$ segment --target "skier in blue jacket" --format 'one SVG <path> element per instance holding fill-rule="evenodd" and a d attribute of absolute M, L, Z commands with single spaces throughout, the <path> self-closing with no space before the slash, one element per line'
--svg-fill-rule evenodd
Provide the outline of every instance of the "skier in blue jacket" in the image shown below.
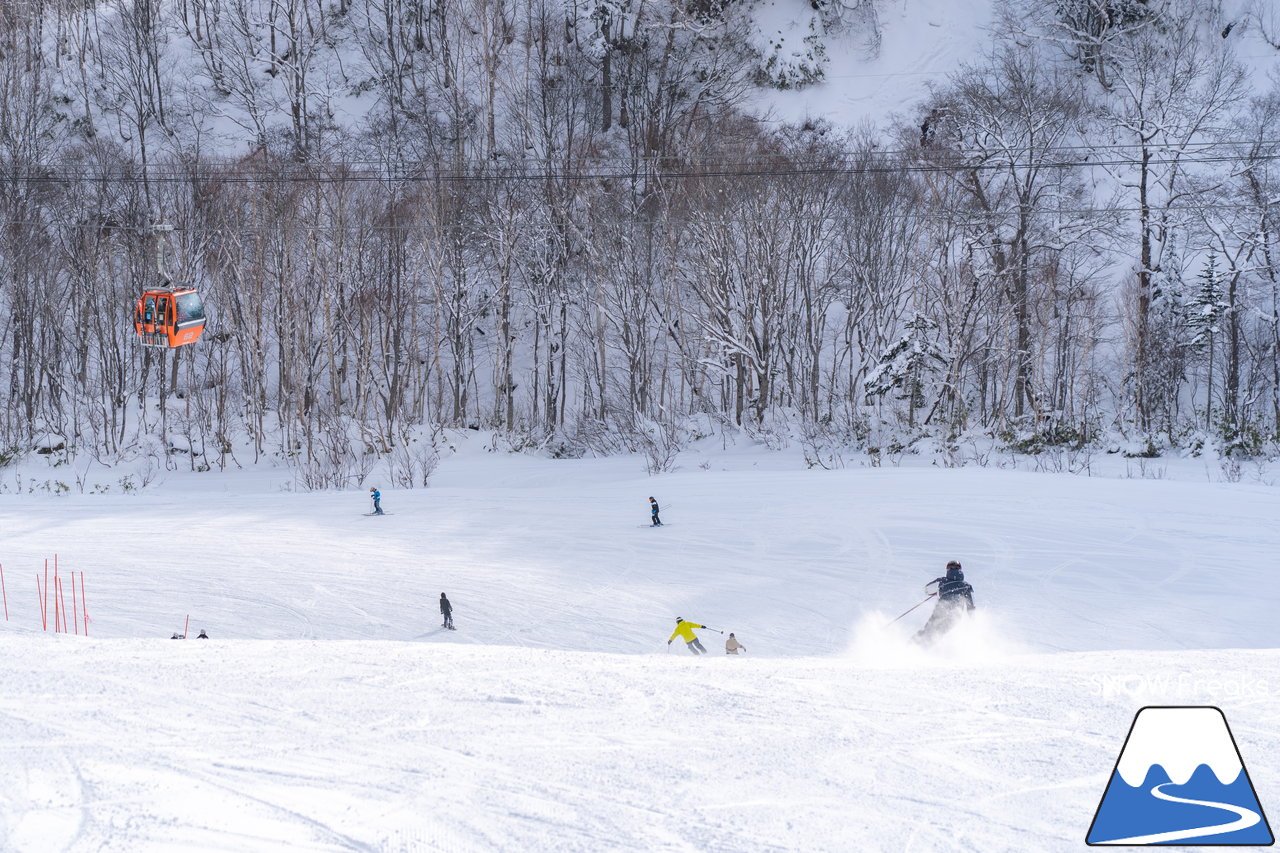
<path fill-rule="evenodd" d="M 376 487 L 371 487 L 370 493 L 373 504 L 373 515 L 383 515 L 384 513 L 380 505 L 380 491 L 378 491 Z"/>
<path fill-rule="evenodd" d="M 937 584 L 937 595 L 938 599 L 933 612 L 924 626 L 916 635 L 916 639 L 923 642 L 928 642 L 951 629 L 960 618 L 975 609 L 972 586 L 965 581 L 961 564 L 956 560 L 948 562 L 946 575 L 929 582 L 925 588 Z"/>

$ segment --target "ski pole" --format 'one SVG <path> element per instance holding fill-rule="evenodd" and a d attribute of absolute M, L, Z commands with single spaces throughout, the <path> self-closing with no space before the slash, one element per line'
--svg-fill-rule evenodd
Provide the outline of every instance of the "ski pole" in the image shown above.
<path fill-rule="evenodd" d="M 935 597 L 937 593 L 930 593 L 926 598 L 892 620 L 889 624 L 891 624 L 901 619 L 925 603 L 931 598 Z"/>

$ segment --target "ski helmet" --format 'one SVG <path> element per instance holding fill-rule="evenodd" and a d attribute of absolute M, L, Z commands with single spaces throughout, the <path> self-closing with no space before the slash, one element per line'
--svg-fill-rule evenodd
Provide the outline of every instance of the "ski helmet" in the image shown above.
<path fill-rule="evenodd" d="M 962 569 L 961 562 L 954 560 L 952 560 L 947 563 L 946 569 L 949 570 L 955 569 L 958 570 Z"/>
<path fill-rule="evenodd" d="M 647 499 L 651 502 L 655 502 L 655 498 L 651 496 Z"/>
<path fill-rule="evenodd" d="M 683 621 L 682 617 L 676 617 L 676 620 L 675 620 L 677 623 L 681 623 Z"/>

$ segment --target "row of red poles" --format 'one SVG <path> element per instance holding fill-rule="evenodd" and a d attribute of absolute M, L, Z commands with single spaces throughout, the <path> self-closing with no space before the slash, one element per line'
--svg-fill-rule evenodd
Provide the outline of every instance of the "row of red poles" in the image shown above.
<path fill-rule="evenodd" d="M 79 573 L 79 597 L 77 601 L 76 571 L 71 572 L 71 594 L 72 608 L 68 612 L 65 593 L 58 565 L 58 557 L 55 553 L 54 559 L 52 584 L 49 575 L 49 560 L 45 559 L 43 584 L 39 572 L 36 577 L 38 597 L 43 630 L 48 631 L 50 608 L 50 593 L 53 598 L 53 619 L 55 632 L 81 634 L 81 627 L 85 636 L 89 634 L 88 625 L 92 621 L 88 615 L 85 595 L 84 572 Z M 4 582 L 3 565 L 0 563 L 0 595 L 3 599 L 5 621 L 10 620 L 7 605 L 7 589 Z M 71 628 L 67 627 L 69 615 Z"/>

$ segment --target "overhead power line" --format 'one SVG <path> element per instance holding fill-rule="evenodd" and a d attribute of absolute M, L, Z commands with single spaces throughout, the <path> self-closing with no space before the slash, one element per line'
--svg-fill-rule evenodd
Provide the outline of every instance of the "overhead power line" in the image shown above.
<path fill-rule="evenodd" d="M 211 171 L 212 167 L 196 170 L 149 169 L 146 174 L 132 169 L 87 171 L 77 175 L 64 167 L 28 167 L 0 172 L 0 183 L 80 183 L 109 181 L 119 183 L 281 183 L 333 184 L 367 182 L 466 184 L 517 181 L 542 181 L 627 180 L 639 177 L 651 177 L 663 180 L 697 180 L 772 177 L 825 177 L 899 173 L 944 173 L 1039 169 L 1043 170 L 1131 166 L 1135 161 L 1121 158 L 1094 159 L 1084 158 L 1027 162 L 1010 162 L 992 158 L 980 162 L 904 163 L 775 167 L 718 168 L 695 171 L 659 171 L 651 174 L 632 171 L 511 171 L 466 173 L 395 166 L 355 169 L 342 164 L 300 166 L 282 165 L 280 169 L 236 169 L 231 173 Z M 1148 166 L 1270 162 L 1280 159 L 1279 152 L 1253 155 L 1175 156 L 1151 157 L 1145 161 Z M 324 169 L 345 169 L 341 175 L 325 174 Z"/>
<path fill-rule="evenodd" d="M 584 155 L 567 155 L 559 157 L 527 158 L 517 161 L 474 161 L 477 167 L 506 169 L 535 168 L 543 170 L 538 175 L 577 164 L 596 166 L 607 164 L 628 166 L 640 163 L 659 165 L 679 161 L 688 167 L 709 171 L 725 171 L 735 167 L 755 165 L 768 166 L 784 162 L 795 168 L 826 168 L 834 157 L 817 159 L 791 156 L 781 152 L 743 152 L 727 158 L 714 157 L 702 158 L 664 154 Z M 189 177 L 199 170 L 216 169 L 236 169 L 249 172 L 310 169 L 342 169 L 397 173 L 427 168 L 425 161 L 402 158 L 397 160 L 358 158 L 339 160 L 274 160 L 267 166 L 250 158 L 220 157 L 190 162 L 179 169 L 171 162 L 149 167 L 150 174 L 170 173 Z M 1052 155 L 1150 150 L 1166 150 L 1171 147 L 1133 142 L 1109 142 L 1009 148 L 1010 152 L 1024 154 L 1034 150 L 1038 156 L 1048 157 Z M 16 170 L 33 169 L 57 172 L 96 169 L 102 176 L 109 172 L 136 172 L 142 169 L 141 163 L 128 162 L 109 167 L 77 161 L 49 160 L 40 163 L 0 162 L 0 177 Z M 1177 147 L 1179 154 L 1195 154 L 1222 148 L 1280 149 L 1280 139 L 1235 139 L 1180 143 Z M 922 148 L 876 149 L 866 152 L 847 152 L 845 160 L 867 158 L 891 160 L 920 157 Z M 470 174 L 437 169 L 432 173 L 447 176 L 466 176 Z"/>
<path fill-rule="evenodd" d="M 676 216 L 655 218 L 654 222 L 664 225 L 709 225 L 724 224 L 781 225 L 800 222 L 825 222 L 931 220 L 988 222 L 1017 216 L 1016 208 L 984 214 L 963 210 L 937 211 L 923 210 L 907 213 L 882 213 L 863 215 L 803 215 L 768 217 L 700 217 Z M 172 231 L 180 233 L 277 233 L 283 230 L 310 232 L 409 232 L 427 230 L 471 230 L 480 236 L 491 230 L 485 223 L 465 222 L 430 222 L 412 216 L 412 220 L 395 224 L 335 223 L 300 223 L 295 220 L 285 223 L 262 225 L 256 224 L 224 225 L 173 225 Z M 3 227 L 101 230 L 112 231 L 150 231 L 142 226 L 112 223 L 49 221 L 10 221 L 0 223 Z M 1135 207 L 1084 208 L 1040 207 L 1037 212 L 1060 217 L 1100 217 L 1138 214 L 1142 209 Z M 1234 203 L 1227 204 L 1183 205 L 1168 207 L 1151 206 L 1149 210 L 1155 214 L 1242 211 L 1258 212 L 1258 205 Z M 1280 206 L 1280 197 L 1264 203 L 1268 209 Z"/>

